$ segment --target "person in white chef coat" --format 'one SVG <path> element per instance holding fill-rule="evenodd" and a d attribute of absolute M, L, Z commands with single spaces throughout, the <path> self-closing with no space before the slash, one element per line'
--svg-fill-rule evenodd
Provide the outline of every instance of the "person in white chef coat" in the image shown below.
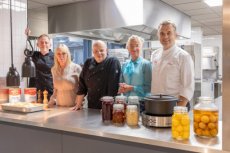
<path fill-rule="evenodd" d="M 192 59 L 189 53 L 177 46 L 175 42 L 177 37 L 176 26 L 173 22 L 169 21 L 163 21 L 158 28 L 158 37 L 162 47 L 152 53 L 151 57 L 152 67 L 152 75 L 151 94 L 165 94 L 174 96 L 179 98 L 179 101 L 177 105 L 190 107 L 189 101 L 192 99 L 194 91 L 194 64 Z"/>

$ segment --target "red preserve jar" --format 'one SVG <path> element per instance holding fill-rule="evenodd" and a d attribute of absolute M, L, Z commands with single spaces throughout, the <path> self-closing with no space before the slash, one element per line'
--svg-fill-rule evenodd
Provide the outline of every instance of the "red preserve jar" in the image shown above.
<path fill-rule="evenodd" d="M 113 97 L 109 96 L 105 96 L 100 99 L 102 103 L 102 121 L 105 122 L 111 122 L 112 118 L 113 107 L 114 99 Z"/>

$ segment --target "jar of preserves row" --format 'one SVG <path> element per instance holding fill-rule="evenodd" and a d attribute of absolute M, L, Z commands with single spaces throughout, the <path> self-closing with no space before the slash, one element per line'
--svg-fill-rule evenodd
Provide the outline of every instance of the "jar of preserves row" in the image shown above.
<path fill-rule="evenodd" d="M 187 109 L 187 107 L 179 106 L 175 106 L 174 108 L 174 112 L 172 118 L 172 136 L 174 139 L 181 140 L 185 140 L 189 139 L 190 135 L 190 121 Z"/>
<path fill-rule="evenodd" d="M 194 113 L 193 122 L 194 132 L 197 136 L 208 137 L 206 138 L 218 136 L 217 135 L 218 133 L 218 110 L 217 106 L 213 103 L 213 99 L 209 97 L 200 97 L 199 99 L 199 103 L 194 106 L 193 115 Z"/>
<path fill-rule="evenodd" d="M 134 126 L 138 125 L 139 117 L 139 110 L 137 101 L 136 97 L 130 98 L 130 103 L 128 104 L 126 103 L 126 99 L 128 99 L 124 96 L 116 96 L 114 101 L 114 98 L 110 96 L 105 96 L 101 98 L 102 106 L 102 121 L 106 123 L 108 122 L 109 123 L 111 122 L 116 125 L 122 125 L 126 122 L 128 126 Z M 135 100 L 135 104 L 134 102 Z"/>

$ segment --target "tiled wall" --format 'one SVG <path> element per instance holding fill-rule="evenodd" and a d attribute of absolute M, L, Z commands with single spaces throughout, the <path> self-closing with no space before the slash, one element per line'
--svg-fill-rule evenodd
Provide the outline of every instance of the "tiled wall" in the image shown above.
<path fill-rule="evenodd" d="M 21 68 L 22 64 L 24 61 L 24 53 L 23 53 L 26 46 L 26 37 L 24 33 L 27 23 L 27 0 L 12 0 L 12 15 L 13 23 L 12 21 L 13 27 L 13 54 L 14 62 L 13 60 L 14 65 L 17 69 L 21 77 Z M 11 65 L 11 50 L 10 44 L 11 46 L 10 37 L 10 7 L 9 5 L 10 1 L 8 0 L 0 0 L 0 77 L 6 77 L 8 70 L 9 72 L 9 68 Z"/>

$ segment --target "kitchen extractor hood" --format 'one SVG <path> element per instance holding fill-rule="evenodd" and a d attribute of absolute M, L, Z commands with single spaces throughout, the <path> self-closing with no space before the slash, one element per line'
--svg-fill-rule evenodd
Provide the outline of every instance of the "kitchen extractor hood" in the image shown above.
<path fill-rule="evenodd" d="M 159 23 L 165 20 L 170 20 L 174 22 L 177 26 L 177 31 L 179 35 L 184 38 L 190 38 L 191 32 L 191 21 L 189 16 L 183 13 L 163 2 L 159 0 L 88 0 L 64 5 L 49 7 L 48 10 L 48 32 L 51 34 L 59 34 L 74 35 L 80 37 L 92 39 L 100 39 L 117 42 L 126 42 L 129 36 L 134 34 L 143 37 L 146 41 L 155 40 L 157 39 L 157 30 Z"/>

